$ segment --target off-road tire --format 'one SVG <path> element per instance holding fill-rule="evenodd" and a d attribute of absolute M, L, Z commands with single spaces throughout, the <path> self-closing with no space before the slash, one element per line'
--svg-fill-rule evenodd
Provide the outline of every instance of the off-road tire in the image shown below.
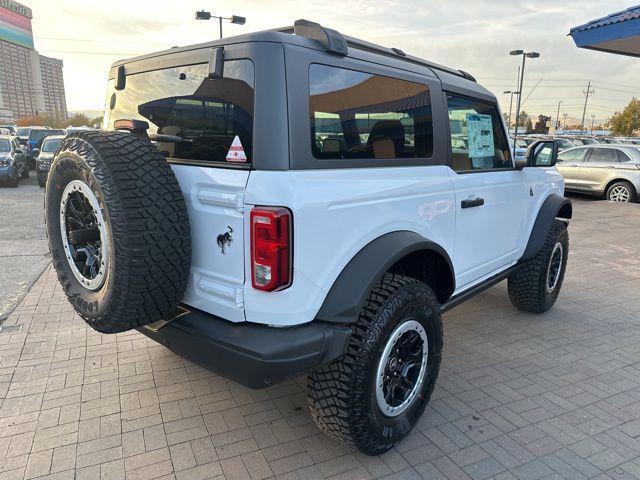
<path fill-rule="evenodd" d="M 440 364 L 443 343 L 442 326 L 438 302 L 434 294 L 427 285 L 415 279 L 399 275 L 386 274 L 372 290 L 356 323 L 352 325 L 352 332 L 347 352 L 335 362 L 313 372 L 308 379 L 308 403 L 312 417 L 320 429 L 330 436 L 355 447 L 365 454 L 376 455 L 383 453 L 398 443 L 413 427 L 423 413 L 435 386 Z M 408 318 L 416 319 L 425 329 L 428 340 L 427 370 L 421 389 L 408 408 L 397 417 L 389 417 L 382 414 L 376 400 L 375 380 L 378 363 L 388 338 L 397 326 Z"/>
<path fill-rule="evenodd" d="M 93 132 L 75 132 L 64 139 L 51 165 L 45 197 L 47 232 L 54 265 L 59 279 L 69 300 L 79 314 L 91 327 L 100 332 L 113 333 L 129 330 L 169 317 L 183 297 L 189 274 L 191 259 L 190 229 L 184 198 L 170 166 L 164 157 L 149 141 L 124 132 Z M 60 216 L 62 195 L 65 188 L 73 180 L 84 182 L 95 196 L 102 212 L 109 240 L 110 258 L 102 284 L 96 291 L 85 288 L 76 277 L 66 257 L 62 240 Z"/>
<path fill-rule="evenodd" d="M 625 181 L 619 181 L 612 184 L 607 190 L 605 194 L 605 198 L 612 202 L 611 195 L 615 188 L 622 186 L 626 188 L 629 192 L 629 196 L 628 203 L 637 203 L 637 192 L 633 184 L 629 182 Z"/>
<path fill-rule="evenodd" d="M 508 291 L 510 300 L 514 306 L 522 310 L 537 313 L 542 313 L 550 309 L 555 302 L 561 289 L 566 269 L 569 247 L 569 239 L 566 222 L 555 219 L 547 234 L 544 245 L 538 254 L 532 258 L 523 262 L 519 268 L 508 277 Z M 554 250 L 559 243 L 562 248 L 562 259 L 560 273 L 554 288 L 549 292 L 547 287 L 548 271 Z"/>

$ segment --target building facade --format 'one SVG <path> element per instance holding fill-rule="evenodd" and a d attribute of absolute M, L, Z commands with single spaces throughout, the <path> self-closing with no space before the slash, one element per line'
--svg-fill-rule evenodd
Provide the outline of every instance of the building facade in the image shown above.
<path fill-rule="evenodd" d="M 12 123 L 20 118 L 47 115 L 64 120 L 68 118 L 63 78 L 63 64 L 61 60 L 42 56 L 34 49 L 33 36 L 31 24 L 32 14 L 31 9 L 12 0 L 0 0 L 0 123 Z"/>

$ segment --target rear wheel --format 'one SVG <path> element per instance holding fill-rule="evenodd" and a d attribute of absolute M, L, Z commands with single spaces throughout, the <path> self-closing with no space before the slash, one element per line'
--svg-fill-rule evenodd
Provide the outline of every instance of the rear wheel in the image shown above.
<path fill-rule="evenodd" d="M 75 309 L 93 329 L 106 333 L 115 333 L 139 327 L 170 316 L 182 298 L 186 287 L 190 265 L 190 243 L 189 225 L 183 196 L 169 164 L 150 142 L 123 132 L 79 132 L 66 137 L 62 142 L 50 169 L 45 197 L 47 229 L 54 266 L 64 290 Z"/>
<path fill-rule="evenodd" d="M 308 395 L 311 414 L 319 428 L 332 437 L 354 446 L 367 455 L 378 455 L 392 448 L 411 430 L 422 414 L 433 391 L 440 366 L 443 338 L 438 302 L 430 288 L 422 282 L 405 276 L 386 274 L 372 291 L 357 322 L 352 327 L 353 331 L 347 353 L 337 361 L 312 373 L 309 377 Z"/>
<path fill-rule="evenodd" d="M 633 202 L 637 202 L 637 193 L 634 187 L 631 183 L 624 181 L 620 181 L 614 183 L 608 188 L 606 193 L 606 197 L 609 201 L 626 203 Z"/>

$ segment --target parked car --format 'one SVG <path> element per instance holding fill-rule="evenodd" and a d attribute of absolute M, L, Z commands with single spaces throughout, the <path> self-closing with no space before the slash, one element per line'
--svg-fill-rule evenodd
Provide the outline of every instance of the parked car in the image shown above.
<path fill-rule="evenodd" d="M 65 134 L 64 130 L 56 129 L 46 128 L 32 128 L 29 132 L 26 155 L 27 153 L 27 159 L 30 169 L 36 169 L 36 158 L 37 154 L 35 151 L 40 148 L 42 141 L 49 136 L 56 135 L 63 135 Z"/>
<path fill-rule="evenodd" d="M 0 136 L 4 136 L 11 135 L 11 131 L 9 129 L 2 127 L 0 127 Z"/>
<path fill-rule="evenodd" d="M 20 145 L 27 146 L 28 142 L 29 134 L 31 127 L 19 127 L 16 131 L 16 136 L 18 141 Z"/>
<path fill-rule="evenodd" d="M 16 130 L 15 126 L 11 125 L 0 125 L 0 129 L 6 129 L 9 131 L 9 135 L 15 135 L 16 131 Z"/>
<path fill-rule="evenodd" d="M 558 146 L 558 150 L 561 151 L 571 148 L 575 147 L 574 139 L 570 139 L 563 137 L 553 137 L 556 142 Z"/>
<path fill-rule="evenodd" d="M 0 136 L 0 181 L 7 184 L 12 187 L 18 187 L 19 178 L 28 178 L 29 172 L 23 150 L 16 140 L 14 136 L 8 135 Z"/>
<path fill-rule="evenodd" d="M 506 278 L 510 301 L 519 309 L 539 313 L 550 309 L 560 293 L 569 251 L 567 227 L 572 205 L 563 195 L 563 178 L 554 168 L 557 152 L 554 142 L 541 141 L 530 146 L 527 159 L 513 160 L 497 98 L 467 73 L 349 37 L 301 19 L 292 28 L 259 32 L 117 62 L 109 72 L 104 131 L 73 132 L 62 141 L 50 168 L 45 195 L 47 233 L 56 274 L 77 313 L 98 332 L 113 333 L 136 329 L 190 360 L 250 388 L 261 388 L 308 373 L 308 400 L 313 420 L 329 435 L 374 456 L 395 446 L 419 420 L 434 389 L 442 355 L 443 339 L 441 313 Z"/>
<path fill-rule="evenodd" d="M 36 160 L 36 170 L 38 183 L 40 187 L 45 187 L 49 169 L 55 153 L 65 135 L 52 135 L 43 139 L 40 149 L 37 149 L 33 152 L 37 155 Z"/>
<path fill-rule="evenodd" d="M 558 156 L 557 170 L 564 176 L 565 186 L 568 191 L 587 193 L 604 197 L 611 201 L 622 202 L 637 202 L 640 189 L 640 148 L 634 146 L 601 144 L 596 146 L 578 147 L 561 152 Z"/>

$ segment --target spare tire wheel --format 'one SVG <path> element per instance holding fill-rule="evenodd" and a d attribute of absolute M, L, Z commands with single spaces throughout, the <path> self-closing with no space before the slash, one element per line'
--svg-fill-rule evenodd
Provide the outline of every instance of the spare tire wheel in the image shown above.
<path fill-rule="evenodd" d="M 147 140 L 125 132 L 75 132 L 64 139 L 51 165 L 45 197 L 47 232 L 55 270 L 67 296 L 77 312 L 95 330 L 105 333 L 116 333 L 140 327 L 169 317 L 183 297 L 188 279 L 191 260 L 190 228 L 184 199 L 175 175 L 163 155 Z"/>

